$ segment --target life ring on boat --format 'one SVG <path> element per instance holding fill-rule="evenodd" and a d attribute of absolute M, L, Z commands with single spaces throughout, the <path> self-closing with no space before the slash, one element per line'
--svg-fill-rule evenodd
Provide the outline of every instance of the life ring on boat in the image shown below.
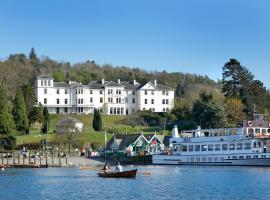
<path fill-rule="evenodd" d="M 251 128 L 252 124 L 252 121 L 248 121 L 247 125 L 248 123 L 248 127 L 249 125 Z"/>

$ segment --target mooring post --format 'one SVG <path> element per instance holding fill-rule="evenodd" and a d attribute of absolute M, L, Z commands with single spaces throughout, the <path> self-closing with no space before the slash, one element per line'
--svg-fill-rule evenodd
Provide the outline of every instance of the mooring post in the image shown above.
<path fill-rule="evenodd" d="M 65 158 L 66 162 L 66 167 L 68 165 L 67 156 L 66 154 Z"/>
<path fill-rule="evenodd" d="M 47 151 L 46 154 L 46 166 L 48 166 L 48 162 Z"/>
<path fill-rule="evenodd" d="M 30 151 L 28 155 L 29 159 L 29 166 L 31 163 L 31 156 Z"/>
<path fill-rule="evenodd" d="M 9 154 L 7 152 L 7 165 L 9 164 L 9 160 L 8 157 L 9 159 Z"/>
<path fill-rule="evenodd" d="M 23 165 L 25 165 L 25 155 L 23 154 Z M 29 163 L 29 164 L 31 164 Z M 30 161 L 29 161 L 30 162 Z"/>
<path fill-rule="evenodd" d="M 18 152 L 18 163 L 20 166 L 20 154 Z"/>
<path fill-rule="evenodd" d="M 3 154 L 1 152 L 1 156 L 2 164 L 4 164 Z"/>
<path fill-rule="evenodd" d="M 15 156 L 13 151 L 12 155 L 13 161 L 13 165 L 15 165 Z"/>
<path fill-rule="evenodd" d="M 34 158 L 34 165 L 36 165 L 36 157 L 37 155 L 35 153 Z"/>
<path fill-rule="evenodd" d="M 54 156 L 53 158 L 54 154 L 52 152 L 52 166 L 54 166 Z"/>

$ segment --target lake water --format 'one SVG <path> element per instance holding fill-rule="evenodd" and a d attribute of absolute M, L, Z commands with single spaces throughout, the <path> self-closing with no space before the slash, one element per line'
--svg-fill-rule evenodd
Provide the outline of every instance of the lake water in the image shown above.
<path fill-rule="evenodd" d="M 142 172 L 147 172 L 151 171 L 153 175 L 147 176 L 138 173 L 136 179 L 107 179 L 97 177 L 96 170 L 81 170 L 78 168 L 59 168 L 37 169 L 8 169 L 0 172 L 0 199 L 7 200 L 23 199 L 32 200 L 36 199 L 43 200 L 60 199 L 58 200 L 111 199 L 183 199 L 204 200 L 212 199 L 216 200 L 221 199 L 239 200 L 248 199 L 259 199 L 266 200 L 270 199 L 270 168 L 248 167 L 207 167 L 185 166 L 129 166 L 124 169 L 136 168 Z"/>

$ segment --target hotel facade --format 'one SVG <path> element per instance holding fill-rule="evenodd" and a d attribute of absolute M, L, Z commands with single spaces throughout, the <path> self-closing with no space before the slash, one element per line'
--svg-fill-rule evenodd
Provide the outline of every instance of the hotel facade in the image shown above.
<path fill-rule="evenodd" d="M 129 115 L 134 113 L 139 110 L 150 110 L 153 112 L 169 112 L 174 106 L 174 90 L 161 84 L 158 84 L 156 80 L 145 84 L 139 84 L 135 79 L 132 83 L 119 80 L 116 81 L 106 81 L 103 79 L 100 81 L 93 81 L 86 85 L 79 83 L 70 81 L 68 82 L 55 82 L 53 77 L 42 75 L 37 77 L 35 84 L 35 92 L 38 102 L 47 107 L 49 112 L 49 113 L 62 114 L 86 114 L 93 113 L 95 108 L 101 112 L 108 115 Z"/>

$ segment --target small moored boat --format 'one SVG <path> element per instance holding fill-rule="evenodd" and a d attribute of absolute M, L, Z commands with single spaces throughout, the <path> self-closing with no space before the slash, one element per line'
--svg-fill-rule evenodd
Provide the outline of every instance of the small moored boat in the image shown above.
<path fill-rule="evenodd" d="M 99 178 L 100 177 L 113 178 L 134 178 L 136 177 L 137 169 L 133 170 L 120 172 L 108 172 L 102 171 L 98 173 Z"/>

